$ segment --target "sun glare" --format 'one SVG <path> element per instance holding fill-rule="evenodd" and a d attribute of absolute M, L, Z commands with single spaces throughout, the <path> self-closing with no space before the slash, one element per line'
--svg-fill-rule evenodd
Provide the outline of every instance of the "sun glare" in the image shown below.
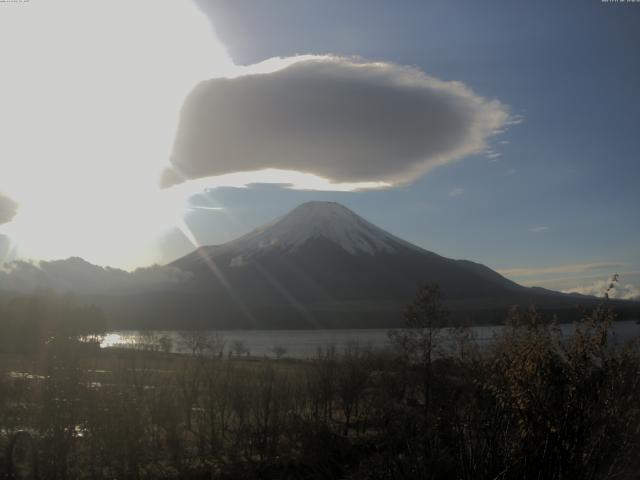
<path fill-rule="evenodd" d="M 125 265 L 136 257 L 134 263 L 140 263 L 139 250 L 163 230 L 176 223 L 185 208 L 184 189 L 160 190 L 157 183 L 160 172 L 168 163 L 180 108 L 185 97 L 198 82 L 208 78 L 232 75 L 235 67 L 214 34 L 208 21 L 192 2 L 170 2 L 149 0 L 101 2 L 62 0 L 54 2 L 33 2 L 5 7 L 0 18 L 0 40 L 3 46 L 3 87 L 0 91 L 0 128 L 4 136 L 0 146 L 1 190 L 19 202 L 19 216 L 3 229 L 19 246 L 21 257 L 56 258 L 72 255 L 82 255 L 95 262 Z"/>
<path fill-rule="evenodd" d="M 32 2 L 7 6 L 0 17 L 0 40 L 3 46 L 3 77 L 0 92 L 0 130 L 4 135 L 0 147 L 0 190 L 19 203 L 19 214 L 1 232 L 9 235 L 22 258 L 51 259 L 80 256 L 94 263 L 130 268 L 158 261 L 159 253 L 153 249 L 154 242 L 171 228 L 180 227 L 191 194 L 216 186 L 242 187 L 255 182 L 286 184 L 292 188 L 341 191 L 389 186 L 383 182 L 335 183 L 312 174 L 274 169 L 236 173 L 191 181 L 163 190 L 158 186 L 161 171 L 168 166 L 180 110 L 186 96 L 200 81 L 217 77 L 235 77 L 249 73 L 269 73 L 310 57 L 275 58 L 250 66 L 235 66 L 206 18 L 193 2 L 148 0 L 99 2 L 80 0 L 61 0 L 54 2 Z"/>

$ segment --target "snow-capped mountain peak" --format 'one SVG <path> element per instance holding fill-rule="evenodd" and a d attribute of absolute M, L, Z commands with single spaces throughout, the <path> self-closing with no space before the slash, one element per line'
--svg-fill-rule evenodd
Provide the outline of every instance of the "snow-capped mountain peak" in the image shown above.
<path fill-rule="evenodd" d="M 347 208 L 340 204 L 333 202 L 312 201 L 300 205 L 287 214 L 264 226 L 253 231 L 242 237 L 221 247 L 241 251 L 246 255 L 261 250 L 273 248 L 279 248 L 287 250 L 294 250 L 300 247 L 310 240 L 323 238 L 338 245 L 351 254 L 367 254 L 372 255 L 382 252 L 391 253 L 395 251 L 399 243 L 406 243 L 396 237 L 368 222 Z"/>

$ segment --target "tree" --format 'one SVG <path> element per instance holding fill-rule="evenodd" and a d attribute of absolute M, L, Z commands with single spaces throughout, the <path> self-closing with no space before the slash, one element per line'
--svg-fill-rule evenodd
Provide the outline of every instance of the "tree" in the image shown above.
<path fill-rule="evenodd" d="M 408 305 L 405 314 L 405 328 L 389 332 L 391 342 L 400 352 L 408 366 L 417 369 L 420 375 L 423 398 L 423 404 L 425 411 L 429 409 L 431 394 L 431 386 L 433 374 L 433 362 L 439 338 L 449 322 L 449 313 L 442 304 L 440 287 L 436 283 L 426 285 L 418 291 L 412 303 Z"/>
<path fill-rule="evenodd" d="M 191 354 L 191 357 L 220 356 L 225 347 L 225 341 L 222 334 L 208 331 L 198 330 L 193 330 L 189 331 L 182 331 L 178 333 L 179 337 L 178 343 L 183 350 Z"/>
<path fill-rule="evenodd" d="M 173 349 L 173 340 L 167 335 L 162 335 L 158 340 L 159 348 L 160 346 L 161 351 L 167 354 L 171 353 Z"/>
<path fill-rule="evenodd" d="M 336 391 L 340 406 L 344 416 L 344 435 L 348 436 L 353 416 L 357 417 L 361 398 L 366 387 L 369 376 L 369 370 L 364 353 L 357 342 L 349 342 L 346 346 L 337 370 Z"/>
<path fill-rule="evenodd" d="M 285 347 L 278 345 L 276 346 L 274 346 L 272 350 L 277 359 L 281 359 L 287 352 L 287 350 Z"/>
<path fill-rule="evenodd" d="M 237 356 L 241 356 L 245 354 L 249 355 L 249 350 L 245 342 L 241 340 L 237 340 L 233 342 L 232 347 L 232 351 L 234 351 Z"/>

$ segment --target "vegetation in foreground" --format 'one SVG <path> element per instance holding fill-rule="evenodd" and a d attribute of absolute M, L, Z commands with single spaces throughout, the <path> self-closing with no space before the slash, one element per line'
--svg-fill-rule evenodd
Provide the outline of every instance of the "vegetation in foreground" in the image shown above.
<path fill-rule="evenodd" d="M 90 341 L 103 325 L 98 311 L 73 306 L 67 299 L 25 299 L 4 303 L 0 312 L 0 389 L 0 452 L 17 431 L 29 431 L 38 455 L 38 477 L 49 479 L 143 479 L 150 478 L 291 479 L 636 479 L 640 470 L 640 351 L 637 343 L 615 348 L 609 341 L 614 315 L 606 303 L 583 316 L 571 338 L 562 338 L 555 325 L 534 311 L 512 311 L 502 334 L 488 347 L 480 349 L 467 328 L 444 328 L 449 320 L 435 285 L 422 289 L 406 313 L 406 328 L 391 332 L 393 351 L 373 351 L 353 343 L 340 353 L 331 348 L 320 350 L 313 361 L 227 359 L 220 355 L 221 339 L 199 333 L 185 334 L 190 356 L 130 349 L 101 351 Z"/>

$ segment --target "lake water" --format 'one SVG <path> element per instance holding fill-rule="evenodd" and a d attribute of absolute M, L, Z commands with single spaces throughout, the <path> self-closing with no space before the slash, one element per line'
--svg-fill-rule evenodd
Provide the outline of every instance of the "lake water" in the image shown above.
<path fill-rule="evenodd" d="M 225 355 L 237 347 L 237 342 L 241 342 L 251 356 L 264 357 L 275 357 L 275 348 L 280 347 L 285 350 L 284 357 L 303 359 L 316 356 L 318 349 L 335 346 L 338 352 L 342 351 L 348 343 L 355 342 L 362 346 L 370 346 L 376 349 L 382 349 L 390 346 L 388 334 L 388 329 L 347 329 L 343 330 L 234 330 L 209 332 L 213 335 L 219 335 L 223 342 Z M 102 343 L 102 347 L 121 346 L 134 348 L 154 343 L 163 336 L 170 338 L 174 352 L 186 353 L 187 349 L 178 331 L 114 331 L 106 335 Z M 614 324 L 612 342 L 618 344 L 623 344 L 640 335 L 640 325 L 635 321 L 621 321 Z M 471 328 L 479 344 L 490 342 L 503 327 L 497 326 L 482 326 Z M 573 329 L 572 324 L 564 324 L 560 326 L 563 336 L 570 336 Z"/>

